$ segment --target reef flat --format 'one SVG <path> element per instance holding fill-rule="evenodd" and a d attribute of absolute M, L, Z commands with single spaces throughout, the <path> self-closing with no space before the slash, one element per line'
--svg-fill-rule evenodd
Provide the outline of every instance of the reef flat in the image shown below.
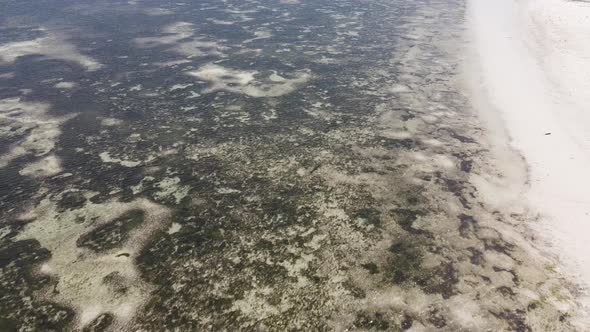
<path fill-rule="evenodd" d="M 494 210 L 482 197 L 472 179 L 502 180 L 503 174 L 489 162 L 489 148 L 479 121 L 461 88 L 460 70 L 465 4 L 460 0 L 322 0 L 312 1 L 284 0 L 167 2 L 157 1 L 38 1 L 34 3 L 9 0 L 2 2 L 0 40 L 0 331 L 160 331 L 243 330 L 272 331 L 385 330 L 512 331 L 573 330 L 570 318 L 576 315 L 575 288 L 557 273 L 550 258 L 536 255 L 526 236 L 527 215 Z"/>

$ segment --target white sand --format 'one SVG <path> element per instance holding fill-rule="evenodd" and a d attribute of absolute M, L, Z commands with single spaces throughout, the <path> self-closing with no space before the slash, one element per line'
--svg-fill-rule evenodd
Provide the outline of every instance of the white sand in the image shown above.
<path fill-rule="evenodd" d="M 551 245 L 550 252 L 557 254 L 566 272 L 584 287 L 590 286 L 590 3 L 560 0 L 469 0 L 469 12 L 474 68 L 479 69 L 475 92 L 488 101 L 490 107 L 484 112 L 484 118 L 494 114 L 504 126 L 512 147 L 522 154 L 528 166 L 528 180 L 524 188 L 513 183 L 514 204 L 525 202 L 540 215 L 538 231 Z M 590 303 L 587 295 L 581 299 L 588 307 Z M 521 189 L 524 195 L 517 196 Z M 496 129 L 494 133 L 503 133 Z"/>

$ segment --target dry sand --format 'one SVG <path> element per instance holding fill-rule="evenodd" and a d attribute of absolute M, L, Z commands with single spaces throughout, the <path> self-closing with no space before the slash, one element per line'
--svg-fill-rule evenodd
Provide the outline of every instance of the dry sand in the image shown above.
<path fill-rule="evenodd" d="M 469 23 L 472 45 L 472 72 L 477 73 L 471 80 L 476 105 L 491 125 L 490 132 L 496 134 L 494 140 L 511 148 L 525 159 L 528 171 L 510 185 L 503 203 L 518 205 L 524 201 L 533 213 L 538 213 L 539 218 L 534 227 L 538 234 L 548 245 L 547 252 L 558 256 L 565 273 L 571 275 L 585 290 L 580 300 L 590 309 L 590 302 L 587 289 L 590 284 L 590 91 L 590 3 L 560 0 L 471 0 L 469 4 Z M 514 170 L 518 161 L 512 159 L 515 164 L 505 167 Z"/>

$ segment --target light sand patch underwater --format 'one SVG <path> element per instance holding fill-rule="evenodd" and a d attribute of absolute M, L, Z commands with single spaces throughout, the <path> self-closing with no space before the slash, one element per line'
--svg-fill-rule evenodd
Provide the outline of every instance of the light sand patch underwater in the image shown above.
<path fill-rule="evenodd" d="M 35 162 L 26 165 L 23 169 L 19 171 L 19 174 L 36 178 L 40 178 L 53 176 L 62 172 L 62 167 L 60 159 L 56 155 L 51 154 Z"/>
<path fill-rule="evenodd" d="M 77 85 L 76 83 L 72 82 L 58 82 L 60 83 L 56 83 L 54 86 L 59 89 L 72 89 L 76 87 Z"/>
<path fill-rule="evenodd" d="M 41 37 L 31 40 L 8 43 L 0 45 L 0 63 L 14 63 L 20 57 L 31 55 L 39 55 L 46 58 L 56 59 L 77 64 L 89 71 L 94 71 L 99 69 L 103 66 L 94 59 L 86 55 L 81 54 L 74 45 L 68 42 L 66 38 L 55 33 L 47 33 L 46 36 Z"/>
<path fill-rule="evenodd" d="M 269 30 L 265 29 L 261 29 L 261 30 L 256 31 L 253 33 L 255 37 L 246 40 L 242 43 L 245 44 L 250 43 L 257 40 L 266 39 L 272 37 L 272 32 Z"/>
<path fill-rule="evenodd" d="M 123 124 L 124 123 L 121 119 L 111 118 L 103 118 L 99 120 L 102 126 L 110 127 L 119 126 Z"/>
<path fill-rule="evenodd" d="M 188 72 L 189 75 L 196 77 L 211 84 L 202 93 L 211 93 L 219 90 L 245 94 L 254 97 L 276 97 L 288 94 L 294 91 L 299 87 L 307 82 L 311 77 L 310 71 L 299 71 L 293 74 L 291 79 L 280 76 L 275 72 L 269 75 L 265 78 L 257 78 L 259 73 L 256 71 L 240 70 L 228 68 L 213 64 L 208 64 L 195 71 Z"/>
<path fill-rule="evenodd" d="M 108 314 L 115 318 L 115 326 L 123 327 L 133 316 L 134 312 L 145 302 L 152 287 L 140 278 L 133 261 L 153 233 L 168 226 L 169 210 L 144 198 L 128 202 L 111 201 L 97 204 L 86 201 L 94 195 L 89 192 L 67 191 L 56 197 L 47 197 L 32 210 L 20 216 L 21 220 L 29 222 L 17 239 L 35 239 L 52 252 L 51 258 L 43 266 L 41 272 L 49 274 L 56 281 L 51 289 L 45 289 L 40 292 L 41 297 L 73 306 L 76 310 L 79 327 L 85 326 L 101 315 Z M 73 207 L 62 207 L 64 200 L 73 201 L 82 202 Z"/>
<path fill-rule="evenodd" d="M 119 164 L 126 167 L 135 167 L 141 164 L 141 161 L 136 161 L 127 159 L 123 159 L 114 157 L 111 156 L 110 153 L 105 151 L 105 152 L 100 153 L 99 156 L 102 161 L 106 163 L 114 163 Z"/>
<path fill-rule="evenodd" d="M 190 191 L 190 187 L 181 185 L 181 180 L 177 177 L 167 177 L 155 185 L 160 189 L 154 196 L 161 200 L 172 199 L 177 205 L 181 202 L 183 198 L 187 196 L 189 191 Z"/>
<path fill-rule="evenodd" d="M 61 133 L 60 126 L 69 119 L 74 118 L 75 114 L 59 117 L 49 116 L 50 106 L 45 103 L 29 102 L 23 101 L 19 98 L 0 99 L 0 118 L 2 122 L 0 128 L 0 136 L 4 139 L 16 139 L 7 152 L 0 156 L 0 168 L 5 167 L 18 158 L 25 156 L 31 156 L 42 159 L 37 161 L 33 164 L 24 167 L 21 174 L 38 177 L 43 175 L 47 176 L 59 173 L 61 169 L 59 159 L 54 155 L 50 155 Z"/>
<path fill-rule="evenodd" d="M 219 56 L 223 55 L 222 51 L 226 48 L 216 41 L 209 41 L 198 35 L 193 24 L 186 22 L 177 22 L 164 27 L 162 36 L 146 37 L 135 38 L 135 43 L 138 47 L 145 48 L 151 48 L 161 46 L 168 47 L 168 51 L 180 54 L 189 57 L 199 57 L 211 55 Z"/>

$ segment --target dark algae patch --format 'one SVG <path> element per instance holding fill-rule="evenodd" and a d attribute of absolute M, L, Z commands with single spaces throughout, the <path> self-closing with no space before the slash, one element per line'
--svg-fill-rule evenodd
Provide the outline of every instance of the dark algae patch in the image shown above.
<path fill-rule="evenodd" d="M 9 0 L 2 2 L 0 26 L 0 331 L 395 331 L 414 330 L 471 331 L 571 331 L 578 312 L 571 286 L 553 269 L 549 258 L 534 256 L 525 237 L 527 217 L 491 209 L 471 181 L 496 175 L 479 123 L 459 86 L 465 5 L 464 1 L 245 0 L 176 2 L 148 1 L 76 1 L 28 2 Z"/>
<path fill-rule="evenodd" d="M 84 332 L 99 332 L 106 331 L 112 323 L 113 321 L 113 315 L 106 313 L 107 314 L 102 314 L 96 318 L 90 323 L 81 330 Z"/>
<path fill-rule="evenodd" d="M 84 247 L 94 251 L 103 251 L 118 247 L 125 241 L 128 239 L 130 231 L 137 227 L 140 227 L 144 217 L 143 211 L 139 210 L 133 210 L 128 212 L 124 215 L 115 219 L 104 225 L 98 227 L 88 233 L 82 235 L 77 239 L 76 243 L 78 247 Z"/>

